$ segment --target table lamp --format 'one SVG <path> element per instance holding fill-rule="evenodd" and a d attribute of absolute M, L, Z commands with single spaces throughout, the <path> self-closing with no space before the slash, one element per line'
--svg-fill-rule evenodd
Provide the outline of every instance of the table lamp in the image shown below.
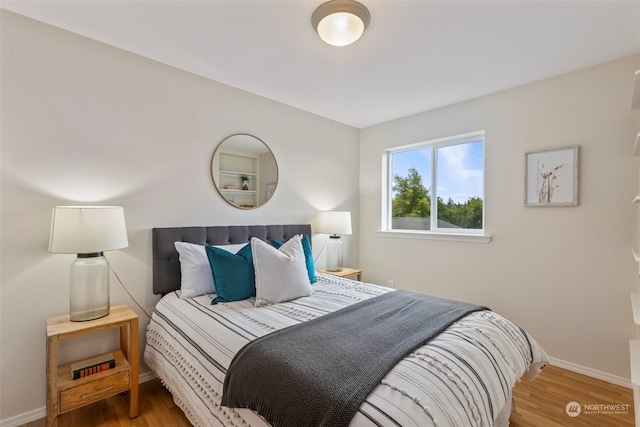
<path fill-rule="evenodd" d="M 341 271 L 343 268 L 343 245 L 340 235 L 349 235 L 352 233 L 351 226 L 351 216 L 349 211 L 325 211 L 320 213 L 317 233 L 330 234 L 327 244 L 326 267 L 327 271 Z"/>
<path fill-rule="evenodd" d="M 128 244 L 123 208 L 116 206 L 57 206 L 53 209 L 49 247 L 51 253 L 78 254 L 71 267 L 70 284 L 70 321 L 85 321 L 100 318 L 109 314 L 110 299 L 109 294 L 109 267 L 102 251 L 126 248 Z"/>

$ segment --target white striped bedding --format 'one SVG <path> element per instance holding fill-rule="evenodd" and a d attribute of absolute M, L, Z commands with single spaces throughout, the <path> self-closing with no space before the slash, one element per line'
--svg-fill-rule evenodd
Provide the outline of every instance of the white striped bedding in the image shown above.
<path fill-rule="evenodd" d="M 369 396 L 352 421 L 351 426 L 484 426 L 507 425 L 511 401 L 511 389 L 517 380 L 525 374 L 532 379 L 547 361 L 546 353 L 530 336 L 512 323 L 493 312 L 483 311 L 471 314 L 455 324 L 397 364 Z M 318 273 L 313 295 L 288 302 L 257 308 L 248 300 L 212 306 L 210 295 L 187 300 L 180 299 L 176 291 L 167 295 L 157 304 L 148 328 L 144 359 L 174 396 L 174 400 L 195 426 L 268 426 L 260 416 L 250 410 L 221 407 L 220 402 L 225 373 L 235 353 L 249 341 L 272 331 L 311 319 L 391 290 L 386 288 Z"/>

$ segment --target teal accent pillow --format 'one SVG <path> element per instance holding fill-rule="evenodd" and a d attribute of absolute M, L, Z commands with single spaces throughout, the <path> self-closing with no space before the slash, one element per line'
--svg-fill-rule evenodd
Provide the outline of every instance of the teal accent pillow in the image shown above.
<path fill-rule="evenodd" d="M 217 298 L 213 299 L 212 304 L 244 300 L 256 295 L 254 266 L 251 245 L 247 244 L 241 250 L 234 254 L 222 249 L 211 246 L 205 248 L 211 268 L 214 281 L 216 285 Z"/>
<path fill-rule="evenodd" d="M 302 239 L 301 239 L 303 250 L 305 257 L 305 263 L 307 270 L 309 278 L 311 285 L 317 281 L 315 273 L 315 269 L 312 251 L 309 239 L 307 235 L 302 235 Z M 276 240 L 271 240 L 271 245 L 277 249 L 282 246 L 283 242 Z"/>

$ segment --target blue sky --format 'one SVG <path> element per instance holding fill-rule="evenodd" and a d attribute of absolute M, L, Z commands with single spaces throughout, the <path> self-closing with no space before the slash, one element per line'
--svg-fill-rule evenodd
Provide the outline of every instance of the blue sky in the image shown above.
<path fill-rule="evenodd" d="M 471 197 L 483 197 L 483 153 L 482 141 L 461 144 L 438 148 L 438 195 L 446 202 L 450 197 L 456 202 L 464 203 Z M 431 165 L 431 147 L 426 147 L 415 150 L 393 153 L 393 175 L 407 176 L 410 168 L 415 168 L 421 176 L 423 184 L 430 189 Z"/>

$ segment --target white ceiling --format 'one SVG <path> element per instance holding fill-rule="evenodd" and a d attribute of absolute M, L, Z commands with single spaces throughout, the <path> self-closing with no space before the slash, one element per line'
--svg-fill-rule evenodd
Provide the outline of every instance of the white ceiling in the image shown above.
<path fill-rule="evenodd" d="M 170 65 L 355 127 L 360 128 L 440 107 L 623 57 L 640 52 L 640 1 L 438 1 L 360 0 L 371 12 L 371 23 L 363 37 L 353 45 L 340 48 L 324 44 L 310 26 L 313 10 L 324 0 L 272 1 L 268 0 L 186 1 L 79 1 L 21 1 L 1 0 L 0 7 Z"/>

